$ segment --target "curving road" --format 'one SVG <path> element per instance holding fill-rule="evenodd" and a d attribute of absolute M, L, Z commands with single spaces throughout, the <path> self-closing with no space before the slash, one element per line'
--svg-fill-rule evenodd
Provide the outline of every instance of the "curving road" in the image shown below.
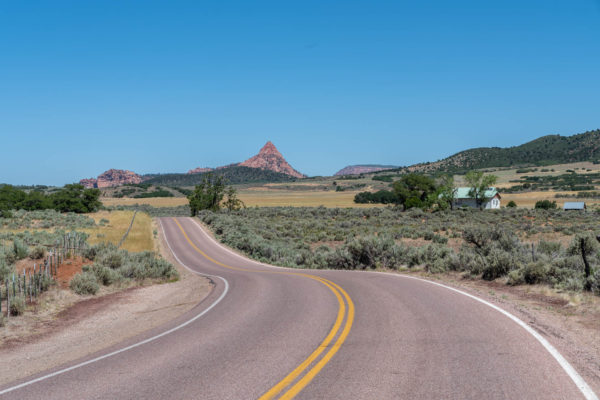
<path fill-rule="evenodd" d="M 0 399 L 260 399 L 277 398 L 326 399 L 598 399 L 577 374 L 541 337 L 537 338 L 517 321 L 477 299 L 435 283 L 387 274 L 344 271 L 291 270 L 271 267 L 249 260 L 220 246 L 191 218 L 165 218 L 160 220 L 170 248 L 178 260 L 188 268 L 211 277 L 216 286 L 209 296 L 193 310 L 164 326 L 97 354 L 0 388 Z"/>

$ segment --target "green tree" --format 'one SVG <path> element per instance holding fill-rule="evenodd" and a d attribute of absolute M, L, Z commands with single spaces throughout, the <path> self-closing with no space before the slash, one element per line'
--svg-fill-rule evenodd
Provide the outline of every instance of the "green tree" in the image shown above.
<path fill-rule="evenodd" d="M 439 208 L 443 210 L 448 208 L 453 209 L 456 197 L 457 192 L 457 188 L 455 188 L 453 175 L 443 175 L 440 180 L 437 192 L 437 201 Z"/>
<path fill-rule="evenodd" d="M 397 203 L 402 205 L 405 210 L 412 207 L 426 208 L 432 205 L 435 200 L 435 195 L 437 187 L 433 178 L 423 175 L 411 173 L 403 176 L 393 184 L 393 191 L 396 197 Z"/>
<path fill-rule="evenodd" d="M 557 206 L 556 201 L 545 200 L 541 200 L 536 202 L 534 208 L 537 209 L 542 209 L 546 210 L 557 209 Z"/>
<path fill-rule="evenodd" d="M 465 180 L 470 188 L 469 195 L 470 196 L 475 199 L 476 203 L 479 208 L 482 208 L 485 203 L 490 200 L 486 195 L 487 190 L 494 185 L 497 181 L 497 176 L 493 175 L 484 175 L 484 173 L 480 171 L 470 171 L 465 175 Z"/>
<path fill-rule="evenodd" d="M 69 184 L 50 196 L 54 209 L 61 212 L 68 212 L 83 213 L 94 212 L 102 205 L 99 199 L 101 193 L 99 189 L 86 189 L 82 184 Z"/>
<path fill-rule="evenodd" d="M 226 199 L 222 205 L 230 211 L 238 210 L 245 207 L 245 203 L 237 197 L 237 193 L 236 189 L 229 185 L 225 191 Z"/>
<path fill-rule="evenodd" d="M 506 207 L 511 208 L 516 208 L 517 206 L 516 202 L 512 200 L 510 201 L 509 201 Z"/>
<path fill-rule="evenodd" d="M 202 182 L 198 185 L 196 185 L 194 191 L 186 198 L 188 198 L 192 216 L 194 216 L 201 210 L 205 210 L 218 211 L 224 196 L 225 186 L 224 181 L 222 176 L 218 176 L 211 173 L 207 173 L 203 175 Z"/>

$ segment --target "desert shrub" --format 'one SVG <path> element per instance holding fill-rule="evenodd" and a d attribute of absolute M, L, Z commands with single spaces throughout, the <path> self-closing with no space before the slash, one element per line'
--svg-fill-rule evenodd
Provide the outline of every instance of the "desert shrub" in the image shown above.
<path fill-rule="evenodd" d="M 10 315 L 15 316 L 21 315 L 24 313 L 26 306 L 25 298 L 23 296 L 19 295 L 17 296 L 11 297 L 10 302 Z"/>
<path fill-rule="evenodd" d="M 432 241 L 435 243 L 442 244 L 447 244 L 448 242 L 448 238 L 445 237 L 437 234 L 432 237 Z"/>
<path fill-rule="evenodd" d="M 26 258 L 28 254 L 28 247 L 19 239 L 15 239 L 13 243 L 13 249 L 14 255 L 16 260 L 20 260 Z"/>
<path fill-rule="evenodd" d="M 93 265 L 89 270 L 93 273 L 96 278 L 97 282 L 101 283 L 102 285 L 107 286 L 112 284 L 118 281 L 122 278 L 120 274 L 114 270 L 108 267 L 100 265 Z"/>
<path fill-rule="evenodd" d="M 554 256 L 558 255 L 561 251 L 561 244 L 558 242 L 552 242 L 548 241 L 540 240 L 537 249 L 539 253 L 545 254 L 550 256 Z"/>
<path fill-rule="evenodd" d="M 43 258 L 46 254 L 46 249 L 42 246 L 37 246 L 33 247 L 29 252 L 29 258 L 34 259 L 39 259 Z"/>
<path fill-rule="evenodd" d="M 507 275 L 510 271 L 519 267 L 518 262 L 512 254 L 499 248 L 493 248 L 485 258 L 486 263 L 482 273 L 482 279 L 491 281 L 503 276 Z"/>
<path fill-rule="evenodd" d="M 76 275 L 71 279 L 69 286 L 75 293 L 82 295 L 91 294 L 95 294 L 99 291 L 99 286 L 97 281 L 96 276 L 93 272 L 83 272 Z"/>
<path fill-rule="evenodd" d="M 548 271 L 548 265 L 543 262 L 533 262 L 527 264 L 521 268 L 523 279 L 525 283 L 530 284 L 542 283 L 547 281 Z"/>
<path fill-rule="evenodd" d="M 516 208 L 517 206 L 516 202 L 512 200 L 507 203 L 506 207 L 511 208 Z"/>

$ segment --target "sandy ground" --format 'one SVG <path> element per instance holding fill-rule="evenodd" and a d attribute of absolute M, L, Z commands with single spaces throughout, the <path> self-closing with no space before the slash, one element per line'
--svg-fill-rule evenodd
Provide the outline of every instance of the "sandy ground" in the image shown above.
<path fill-rule="evenodd" d="M 165 244 L 162 233 L 159 229 L 157 244 L 162 255 L 177 266 L 181 279 L 175 282 L 109 292 L 105 290 L 100 296 L 79 297 L 68 290 L 52 289 L 39 304 L 37 312 L 27 314 L 21 317 L 10 319 L 6 326 L 0 330 L 0 384 L 4 384 L 82 357 L 117 343 L 165 323 L 191 309 L 209 294 L 211 285 L 208 279 L 191 273 L 176 262 Z"/>

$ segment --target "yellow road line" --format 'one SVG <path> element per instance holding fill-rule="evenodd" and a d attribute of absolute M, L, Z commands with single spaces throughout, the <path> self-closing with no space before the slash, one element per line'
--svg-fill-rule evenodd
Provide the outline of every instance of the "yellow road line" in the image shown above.
<path fill-rule="evenodd" d="M 312 368 L 280 398 L 290 399 L 296 396 L 303 388 L 307 386 L 310 382 L 331 359 L 339 349 L 345 340 L 351 328 L 354 317 L 354 306 L 352 301 L 348 294 L 337 284 L 324 278 L 303 273 L 298 273 L 283 271 L 255 271 L 247 269 L 230 266 L 214 259 L 201 250 L 190 238 L 185 230 L 177 219 L 173 218 L 187 241 L 192 247 L 197 252 L 210 261 L 222 267 L 236 271 L 272 273 L 301 276 L 318 281 L 328 287 L 335 295 L 339 305 L 338 313 L 334 325 L 326 337 L 313 353 L 283 379 L 258 399 L 261 400 L 267 400 L 272 399 L 279 393 L 287 387 L 311 365 L 321 354 L 326 349 L 337 334 L 343 322 L 346 312 L 346 308 L 342 294 L 348 305 L 348 313 L 345 325 L 340 335 L 335 343 L 320 361 Z"/>
<path fill-rule="evenodd" d="M 348 314 L 345 326 L 341 334 L 336 342 L 326 355 L 293 386 L 285 393 L 280 398 L 280 400 L 286 399 L 291 399 L 297 395 L 300 391 L 304 389 L 331 359 L 338 351 L 346 339 L 349 333 L 353 323 L 355 312 L 354 306 L 352 301 L 348 294 L 338 285 L 330 281 L 329 282 L 342 292 L 348 304 Z"/>
<path fill-rule="evenodd" d="M 345 307 L 343 299 L 337 290 L 327 282 L 319 280 L 331 289 L 338 299 L 339 309 L 337 317 L 334 326 L 325 339 L 311 355 L 306 359 L 295 369 L 282 380 L 259 398 L 259 400 L 266 400 L 274 398 L 276 395 L 292 383 L 311 363 L 315 361 L 318 357 L 327 347 L 336 335 L 343 321 L 345 313 Z"/>

